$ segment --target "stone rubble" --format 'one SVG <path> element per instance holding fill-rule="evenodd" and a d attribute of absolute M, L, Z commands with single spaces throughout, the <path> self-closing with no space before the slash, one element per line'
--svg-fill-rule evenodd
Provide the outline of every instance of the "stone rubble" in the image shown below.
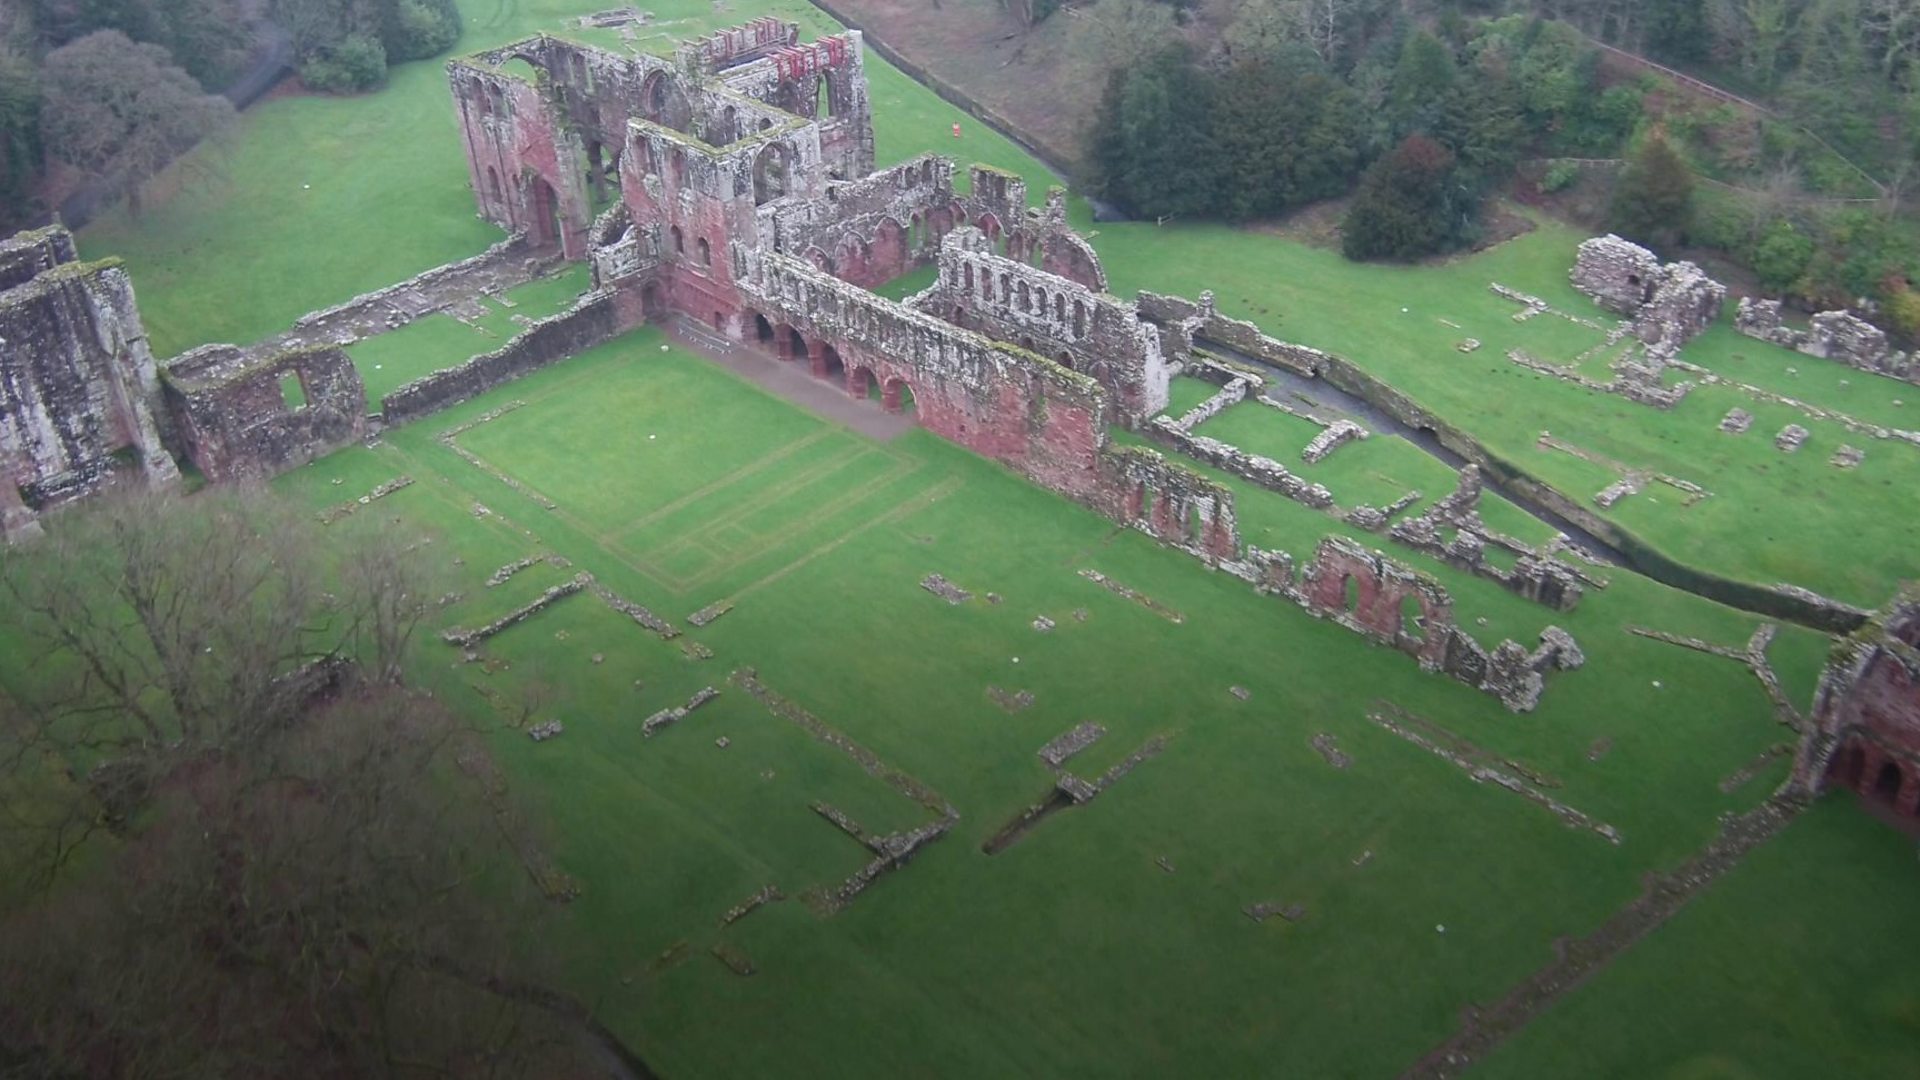
<path fill-rule="evenodd" d="M 350 501 L 329 508 L 319 513 L 319 519 L 323 525 L 329 525 L 350 515 L 378 500 L 412 485 L 414 481 L 410 476 L 401 475 L 378 485 L 367 494 Z"/>
<path fill-rule="evenodd" d="M 921 582 L 921 587 L 955 605 L 963 603 L 970 599 L 972 594 L 949 581 L 937 573 L 930 573 Z"/>
<path fill-rule="evenodd" d="M 1848 311 L 1826 311 L 1811 316 L 1809 330 L 1799 331 L 1783 325 L 1780 301 L 1743 298 L 1736 309 L 1735 329 L 1742 334 L 1859 369 L 1910 382 L 1920 382 L 1920 365 L 1908 353 L 1891 349 L 1885 332 Z"/>
<path fill-rule="evenodd" d="M 720 919 L 718 925 L 723 928 L 736 922 L 767 904 L 785 899 L 784 894 L 776 884 L 768 884 L 753 894 L 746 900 L 728 910 Z"/>
<path fill-rule="evenodd" d="M 540 742 L 557 736 L 563 732 L 564 728 L 560 721 L 554 720 L 537 724 L 529 728 L 527 733 L 533 741 Z"/>
<path fill-rule="evenodd" d="M 1038 755 L 1049 768 L 1059 769 L 1067 759 L 1087 748 L 1106 734 L 1106 729 L 1096 722 L 1084 722 L 1051 740 L 1038 751 Z"/>
<path fill-rule="evenodd" d="M 660 730 L 677 723 L 702 706 L 719 696 L 719 691 L 710 685 L 698 691 L 688 699 L 685 704 L 660 710 L 644 719 L 641 726 L 643 737 L 650 738 Z"/>
<path fill-rule="evenodd" d="M 707 606 L 687 617 L 687 622 L 697 628 L 704 627 L 731 611 L 735 605 L 731 600 L 716 602 Z"/>
<path fill-rule="evenodd" d="M 1329 456 L 1336 450 L 1347 443 L 1368 438 L 1370 434 L 1366 429 L 1350 421 L 1339 420 L 1327 427 L 1312 439 L 1302 453 L 1302 460 L 1309 464 L 1317 464 Z"/>
<path fill-rule="evenodd" d="M 1743 434 L 1751 429 L 1754 419 L 1751 413 L 1746 410 L 1737 407 L 1730 410 L 1718 425 L 1720 431 L 1732 434 Z"/>
<path fill-rule="evenodd" d="M 450 644 L 468 649 L 533 616 L 552 604 L 580 592 L 592 582 L 591 576 L 583 573 L 565 583 L 548 588 L 536 599 L 480 628 L 471 630 L 456 628 L 443 631 L 442 639 Z"/>
<path fill-rule="evenodd" d="M 1837 468 L 1848 469 L 1856 468 L 1864 459 L 1864 451 L 1854 446 L 1844 444 L 1837 448 L 1828 463 Z"/>
<path fill-rule="evenodd" d="M 1807 441 L 1810 435 L 1809 429 L 1797 424 L 1790 424 L 1781 430 L 1774 440 L 1775 447 L 1784 452 L 1790 453 L 1797 452 Z"/>
<path fill-rule="evenodd" d="M 1337 769 L 1345 769 L 1351 766 L 1352 759 L 1338 747 L 1335 735 L 1323 732 L 1314 735 L 1309 741 L 1311 747 L 1330 765 Z"/>

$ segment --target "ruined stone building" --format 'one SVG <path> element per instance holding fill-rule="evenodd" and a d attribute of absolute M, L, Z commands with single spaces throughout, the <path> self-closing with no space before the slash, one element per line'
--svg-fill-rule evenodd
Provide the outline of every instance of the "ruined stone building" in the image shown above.
<path fill-rule="evenodd" d="M 344 352 L 333 346 L 250 352 L 224 345 L 203 346 L 159 366 L 149 349 L 128 276 L 117 261 L 80 262 L 70 232 L 58 225 L 0 240 L 0 540 L 11 541 L 38 534 L 40 512 L 128 481 L 166 489 L 181 478 L 176 459 L 192 463 L 208 480 L 262 479 L 361 437 L 368 425 L 366 397 L 359 375 Z"/>
<path fill-rule="evenodd" d="M 1857 792 L 1920 832 L 1920 593 L 1910 589 L 1848 638 L 1836 645 L 1816 690 L 1812 720 L 1803 737 L 1790 785 L 1809 795 L 1835 784 Z"/>
<path fill-rule="evenodd" d="M 1108 428 L 1136 423 L 1165 406 L 1172 369 L 1157 334 L 1128 303 L 1110 294 L 1093 248 L 1067 226 L 1063 193 L 1032 210 L 1020 178 L 976 165 L 961 192 L 952 160 L 931 155 L 876 171 L 861 36 L 855 31 L 801 43 L 796 26 L 769 17 L 681 46 L 672 59 L 622 55 L 541 35 L 452 63 L 449 70 L 474 189 L 482 214 L 506 227 L 557 240 L 569 255 L 592 260 L 597 290 L 612 293 L 629 319 L 669 317 L 724 343 L 761 348 L 895 411 L 911 405 L 920 424 L 1079 500 L 1137 519 L 1158 536 L 1194 548 L 1230 553 L 1237 545 L 1229 510 L 1184 480 L 1108 454 Z M 902 303 L 878 296 L 870 288 L 930 263 L 939 267 L 935 285 Z M 591 221 L 587 209 L 617 188 L 617 202 Z"/>
<path fill-rule="evenodd" d="M 180 473 L 161 441 L 159 378 L 126 272 L 117 261 L 79 262 L 73 240 L 65 228 L 55 226 L 0 240 L 0 538 L 10 539 L 38 532 L 38 511 L 96 491 L 120 475 L 161 487 L 176 482 Z"/>

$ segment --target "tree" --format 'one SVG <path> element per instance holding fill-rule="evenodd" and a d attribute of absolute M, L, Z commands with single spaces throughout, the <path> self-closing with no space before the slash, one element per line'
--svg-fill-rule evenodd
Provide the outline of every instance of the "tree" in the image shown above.
<path fill-rule="evenodd" d="M 1466 235 L 1468 209 L 1466 193 L 1456 175 L 1454 154 L 1433 139 L 1417 134 L 1408 136 L 1393 151 L 1369 167 L 1342 225 L 1344 254 L 1351 259 L 1409 259 L 1446 250 Z"/>
<path fill-rule="evenodd" d="M 1690 169 L 1657 130 L 1647 138 L 1629 161 L 1615 186 L 1609 210 L 1610 225 L 1620 234 L 1657 248 L 1668 248 L 1678 243 L 1686 232 L 1691 216 L 1693 181 Z"/>
<path fill-rule="evenodd" d="M 39 135 L 41 99 L 39 74 L 26 57 L 0 43 L 0 204 L 12 208 L 25 208 L 27 186 L 39 175 L 42 157 Z M 0 231 L 9 227 L 11 214 L 0 212 Z"/>
<path fill-rule="evenodd" d="M 399 1072 L 544 1075 L 576 1044 L 587 1010 L 557 990 L 541 937 L 547 876 L 482 740 L 432 700 L 392 679 L 424 607 L 422 570 L 378 533 L 340 534 L 255 497 L 203 495 L 191 503 L 144 494 L 65 516 L 42 543 L 0 554 L 0 642 L 0 898 L 0 1062 L 27 1062 L 29 1075 L 392 1075 Z"/>
<path fill-rule="evenodd" d="M 1118 73 L 1124 75 L 1148 63 L 1178 37 L 1171 7 L 1153 0 L 1098 0 L 1093 6 L 1073 9 L 1076 18 L 1070 32 L 1070 50 L 1091 65 L 1103 78 Z"/>
<path fill-rule="evenodd" d="M 1304 63 L 1279 60 L 1241 65 L 1216 76 L 1208 125 L 1212 135 L 1207 152 L 1217 169 L 1218 212 L 1231 220 L 1270 216 L 1313 201 L 1341 194 L 1351 183 L 1358 169 L 1359 117 L 1354 96 L 1339 81 L 1313 67 L 1308 53 Z"/>
<path fill-rule="evenodd" d="M 1140 215 L 1158 217 L 1212 213 L 1215 206 L 1214 180 L 1216 168 L 1205 156 L 1210 110 L 1209 88 L 1182 49 L 1168 50 L 1138 68 L 1116 70 L 1112 75 L 1090 140 L 1089 155 L 1095 190 Z"/>
<path fill-rule="evenodd" d="M 1455 90 L 1458 73 L 1452 53 L 1447 46 L 1431 34 L 1422 29 L 1407 38 L 1394 71 L 1388 102 L 1396 135 L 1403 135 L 1415 132 L 1433 133 Z"/>
<path fill-rule="evenodd" d="M 198 143 L 221 135 L 233 124 L 234 110 L 226 99 L 204 93 L 185 72 L 171 63 L 165 48 L 136 43 L 116 30 L 91 33 L 48 54 L 43 73 L 45 99 L 42 116 L 42 138 L 55 155 L 126 197 L 130 214 L 137 218 L 143 208 L 142 187 L 170 163 Z"/>

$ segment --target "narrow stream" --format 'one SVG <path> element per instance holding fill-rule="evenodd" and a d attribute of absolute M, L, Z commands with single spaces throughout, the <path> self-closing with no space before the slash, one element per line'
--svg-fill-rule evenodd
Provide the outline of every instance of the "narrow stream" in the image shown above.
<path fill-rule="evenodd" d="M 1457 472 L 1469 464 L 1468 460 L 1441 444 L 1431 430 L 1413 428 L 1370 402 L 1340 389 L 1319 378 L 1304 376 L 1211 339 L 1195 338 L 1195 345 L 1261 372 L 1268 382 L 1267 395 L 1293 395 L 1356 419 L 1373 432 L 1394 435 L 1423 450 Z M 1483 481 L 1508 501 L 1552 529 L 1562 533 L 1599 561 L 1634 571 L 1629 559 L 1613 545 L 1552 511 L 1503 488 L 1483 470 Z"/>

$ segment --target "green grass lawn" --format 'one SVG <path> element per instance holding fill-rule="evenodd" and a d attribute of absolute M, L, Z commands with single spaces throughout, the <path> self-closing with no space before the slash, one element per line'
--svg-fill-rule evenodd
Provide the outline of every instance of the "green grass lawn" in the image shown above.
<path fill-rule="evenodd" d="M 918 430 L 881 445 L 802 412 L 675 348 L 649 329 L 280 479 L 278 490 L 319 509 L 404 472 L 418 483 L 374 505 L 398 538 L 432 537 L 435 562 L 461 597 L 437 622 L 478 626 L 580 569 L 673 620 L 727 597 L 736 610 L 688 636 L 717 654 L 702 661 L 579 595 L 491 641 L 492 674 L 431 639 L 415 675 L 458 703 L 540 701 L 568 734 L 545 744 L 503 734 L 498 748 L 520 791 L 549 823 L 555 857 L 586 889 L 567 913 L 574 972 L 605 1018 L 668 1074 L 776 1072 L 786 1075 L 1180 1072 L 1390 1073 L 1448 1032 L 1462 1001 L 1489 997 L 1547 958 L 1553 936 L 1586 931 L 1635 892 L 1639 875 L 1703 844 L 1719 812 L 1753 805 L 1777 774 L 1726 797 L 1715 783 L 1781 737 L 1757 685 L 1739 665 L 1623 634 L 1627 621 L 1737 643 L 1753 619 L 1629 576 L 1561 616 L 1459 574 L 1448 580 L 1464 623 L 1484 636 L 1560 622 L 1582 640 L 1588 668 L 1554 678 L 1539 712 L 1525 716 L 1124 530 Z M 943 795 L 962 815 L 953 833 L 830 919 L 789 900 L 718 931 L 718 914 L 769 882 L 791 895 L 839 882 L 866 856 L 806 807 L 821 798 L 878 832 L 914 827 L 928 814 L 726 683 L 727 672 L 752 666 L 768 684 Z M 1386 698 L 1556 779 L 1556 796 L 1622 829 L 1626 842 L 1612 847 L 1366 723 L 1365 710 Z M 1090 805 L 1055 815 L 1001 855 L 979 846 L 1051 784 L 1034 751 L 1055 734 L 1091 718 L 1111 733 L 1072 764 L 1092 774 L 1159 733 L 1172 744 Z M 711 684 L 722 698 L 649 740 L 640 719 Z M 1790 629 L 1779 647 L 1790 686 L 1808 688 L 1820 638 Z M 1298 549 L 1329 529 L 1329 519 L 1278 499 L 1271 514 Z M 1077 576 L 1095 567 L 1184 615 L 1176 625 Z M 492 473 L 454 456 L 437 433 L 514 400 L 525 404 L 457 437 Z M 496 566 L 539 551 L 565 555 L 572 568 L 535 567 L 492 589 L 481 584 Z M 1254 924 L 1239 909 L 1258 900 L 1306 905 L 1303 921 Z M 952 607 L 917 586 L 927 572 L 943 573 L 977 598 Z M 760 973 L 742 980 L 705 952 L 721 940 L 748 953 Z M 1034 692 L 1033 707 L 1008 714 L 986 696 L 990 686 Z M 1332 769 L 1307 743 L 1325 731 L 1355 760 Z"/>
<path fill-rule="evenodd" d="M 1912 841 L 1872 821 L 1849 795 L 1819 804 L 1653 935 L 1528 1028 L 1474 1074 L 1495 1080 L 1564 1075 L 1569 1062 L 1579 1062 L 1579 1074 L 1682 1080 L 1814 1075 L 1896 1079 L 1915 1075 L 1920 1034 L 1920 937 L 1912 933 L 1910 907 L 1888 901 L 1920 891 L 1920 866 Z M 1595 1041 L 1595 1029 L 1631 1031 L 1631 1037 Z M 1811 907 L 1824 913 L 1815 920 L 1804 916 Z"/>
<path fill-rule="evenodd" d="M 1757 620 L 1621 572 L 1571 613 L 1554 613 L 1426 559 L 1392 552 L 1447 584 L 1463 626 L 1488 643 L 1557 623 L 1576 634 L 1589 664 L 1551 679 L 1542 708 L 1526 716 L 1110 523 L 919 430 L 881 445 L 774 399 L 643 331 L 281 478 L 276 489 L 319 510 L 404 473 L 419 482 L 363 511 L 428 549 L 460 599 L 435 615 L 442 625 L 484 624 L 577 570 L 674 620 L 724 598 L 738 609 L 679 641 L 662 641 L 583 594 L 489 642 L 486 668 L 429 639 L 415 678 L 477 714 L 535 700 L 568 734 L 542 745 L 509 733 L 498 747 L 519 792 L 547 820 L 555 857 L 586 889 L 567 914 L 576 987 L 666 1075 L 1391 1074 L 1450 1032 L 1464 1002 L 1490 999 L 1636 894 L 1642 873 L 1676 863 L 1780 780 L 1785 762 L 1729 796 L 1716 783 L 1786 736 L 1740 665 L 1626 634 L 1631 623 L 1737 645 Z M 1101 224 L 1096 237 L 1116 290 L 1217 291 L 1221 308 L 1282 337 L 1345 353 L 1524 467 L 1584 499 L 1616 478 L 1609 469 L 1534 445 L 1543 430 L 1610 458 L 1703 483 L 1714 496 L 1690 508 L 1657 484 L 1610 515 L 1681 561 L 1760 582 L 1787 580 L 1871 604 L 1920 566 L 1910 539 L 1920 455 L 1877 441 L 1854 473 L 1825 465 L 1847 433 L 1822 422 L 1799 455 L 1778 454 L 1770 435 L 1798 415 L 1713 388 L 1665 414 L 1516 368 L 1508 348 L 1570 364 L 1599 333 L 1550 315 L 1517 324 L 1493 280 L 1599 317 L 1564 281 L 1578 235 L 1550 223 L 1486 253 L 1427 267 L 1364 267 L 1257 232 L 1202 225 Z M 440 64 L 400 65 L 387 89 L 360 99 L 281 98 L 249 111 L 223 165 L 227 182 L 183 194 L 136 223 L 112 214 L 82 232 L 86 255 L 127 257 L 157 352 L 275 333 L 301 314 L 479 250 L 499 235 L 475 217 Z M 1887 927 L 1878 933 L 1805 934 L 1788 954 L 1841 973 L 1873 969 L 1914 884 L 1894 871 L 1877 826 L 1825 807 L 1754 858 L 1755 887 L 1739 873 L 1637 952 L 1512 1049 L 1511 1075 L 1569 1074 L 1615 1060 L 1624 1073 L 1728 1053 L 1711 1010 L 1760 1022 L 1795 1014 L 1794 1052 L 1737 1058 L 1765 1075 L 1859 1040 L 1861 1071 L 1907 1064 L 1895 1039 L 1920 977 L 1900 952 L 1863 1003 L 1839 977 L 1792 979 L 1756 964 L 1788 926 Z M 750 665 L 771 686 L 952 801 L 962 816 L 952 833 L 831 919 L 789 900 L 719 931 L 718 915 L 768 882 L 792 895 L 838 882 L 864 862 L 863 850 L 807 808 L 823 798 L 878 832 L 917 826 L 926 812 L 726 683 L 728 671 Z M 881 162 L 934 150 L 1014 169 L 1041 191 L 1045 169 L 868 53 Z M 1556 780 L 1554 796 L 1621 829 L 1613 847 L 1367 723 L 1366 710 L 1384 697 Z M 1049 789 L 1038 746 L 1090 718 L 1111 730 L 1083 759 L 1103 767 L 1156 734 L 1170 747 L 1090 805 L 1056 815 L 998 856 L 979 845 Z M 443 316 L 353 347 L 373 394 L 504 341 L 513 314 L 556 309 L 579 279 L 561 277 L 471 328 Z M 1865 416 L 1905 415 L 1887 384 L 1719 330 L 1701 339 L 1699 363 Z M 1379 436 L 1299 470 L 1348 503 L 1451 490 L 1450 480 L 1413 447 Z M 1305 556 L 1330 531 L 1387 543 L 1232 479 L 1246 540 Z M 463 0 L 466 51 L 547 29 L 603 0 Z M 1285 462 L 1299 462 L 1289 417 L 1246 403 L 1207 425 Z M 651 7 L 663 31 L 689 32 L 769 13 L 829 25 L 798 2 L 726 9 L 674 0 Z M 1809 698 L 1826 642 L 1788 628 L 1772 654 L 1798 700 Z M 639 721 L 710 684 L 722 698 L 650 740 Z M 1077 576 L 1095 567 L 1185 615 L 1176 625 Z M 1490 497 L 1488 523 L 1536 543 L 1545 527 Z M 481 469 L 439 442 L 438 433 L 516 400 L 526 404 L 457 437 Z M 493 568 L 540 551 L 571 559 L 485 587 Z M 1254 924 L 1240 909 L 1256 901 L 1304 904 L 1305 919 Z M 741 979 L 705 953 L 722 940 L 751 954 L 761 973 Z M 917 586 L 935 571 L 977 596 L 952 607 Z M 1353 767 L 1333 769 L 1308 744 L 1320 732 L 1336 737 Z M 1714 428 L 1736 403 L 1760 418 L 1742 438 Z M 1032 690 L 1033 707 L 1009 714 L 987 689 Z M 1214 388 L 1176 379 L 1175 414 Z M 1657 1039 L 1638 1039 L 1645 1017 L 1675 1018 Z"/>

